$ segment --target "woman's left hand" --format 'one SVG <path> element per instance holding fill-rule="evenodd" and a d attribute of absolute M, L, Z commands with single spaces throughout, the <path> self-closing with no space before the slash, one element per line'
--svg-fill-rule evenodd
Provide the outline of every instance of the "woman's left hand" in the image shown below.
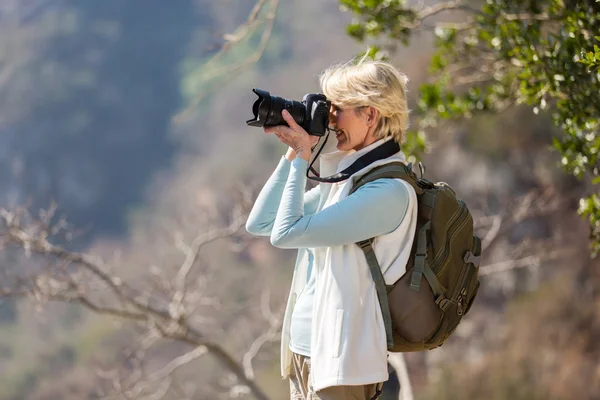
<path fill-rule="evenodd" d="M 286 144 L 295 151 L 296 155 L 308 161 L 310 158 L 312 150 L 311 149 L 318 141 L 320 137 L 310 135 L 300 126 L 296 122 L 287 110 L 282 110 L 282 116 L 283 118 L 289 126 L 281 125 L 277 126 L 265 127 L 264 131 L 269 134 L 274 134 L 278 137 L 280 141 Z"/>

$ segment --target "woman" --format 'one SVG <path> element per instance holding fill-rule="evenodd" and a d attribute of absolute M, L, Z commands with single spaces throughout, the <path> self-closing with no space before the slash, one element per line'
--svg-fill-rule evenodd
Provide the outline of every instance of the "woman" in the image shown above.
<path fill-rule="evenodd" d="M 355 242 L 376 237 L 373 246 L 387 285 L 403 276 L 411 248 L 416 221 L 416 194 L 409 184 L 399 179 L 380 179 L 367 184 L 348 197 L 352 183 L 373 167 L 394 161 L 406 162 L 402 151 L 372 163 L 352 174 L 349 179 L 336 183 L 322 183 L 305 193 L 306 173 L 316 139 L 303 130 L 284 110 L 282 116 L 289 126 L 265 127 L 265 133 L 276 135 L 289 149 L 260 193 L 249 217 L 246 228 L 251 234 L 269 236 L 275 247 L 299 249 L 283 326 L 281 364 L 282 375 L 290 380 L 291 399 L 373 399 L 378 397 L 383 383 L 388 379 L 386 334 L 374 284 L 364 254 Z M 337 139 L 337 151 L 320 155 L 320 176 L 328 176 L 344 170 L 360 157 L 390 140 L 401 144 L 408 121 L 405 76 L 388 63 L 371 61 L 331 66 L 320 75 L 322 93 L 331 101 L 330 125 Z"/>

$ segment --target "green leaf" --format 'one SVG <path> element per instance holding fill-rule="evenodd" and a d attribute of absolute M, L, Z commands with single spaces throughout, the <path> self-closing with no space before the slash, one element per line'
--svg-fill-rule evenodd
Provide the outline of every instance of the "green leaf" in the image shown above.
<path fill-rule="evenodd" d="M 363 25 L 359 23 L 353 23 L 348 25 L 346 29 L 348 34 L 359 41 L 363 41 L 365 37 L 366 33 L 366 31 Z"/>
<path fill-rule="evenodd" d="M 504 0 L 489 0 L 478 2 L 469 2 L 473 17 L 465 29 L 447 28 L 456 22 L 438 15 L 433 19 L 426 17 L 422 20 L 419 8 L 403 0 L 341 0 L 358 18 L 348 27 L 352 36 L 362 41 L 368 36 L 387 44 L 407 44 L 410 36 L 424 26 L 435 26 L 434 54 L 430 60 L 431 80 L 419 90 L 417 126 L 421 129 L 434 126 L 444 118 L 470 117 L 478 112 L 495 111 L 502 104 L 527 104 L 542 110 L 549 110 L 556 125 L 563 133 L 551 141 L 560 156 L 560 163 L 566 172 L 579 179 L 587 179 L 596 185 L 600 184 L 600 141 L 597 122 L 600 115 L 600 103 L 597 98 L 600 91 L 600 80 L 597 72 L 600 68 L 600 2 L 565 2 L 560 0 L 515 2 Z M 597 195 L 582 200 L 585 216 L 589 219 L 592 252 L 600 252 L 600 200 Z M 530 14 L 546 14 L 549 18 L 535 21 L 509 17 Z M 416 142 L 414 136 L 410 139 L 413 146 Z M 586 32 L 595 32 L 595 37 Z"/>

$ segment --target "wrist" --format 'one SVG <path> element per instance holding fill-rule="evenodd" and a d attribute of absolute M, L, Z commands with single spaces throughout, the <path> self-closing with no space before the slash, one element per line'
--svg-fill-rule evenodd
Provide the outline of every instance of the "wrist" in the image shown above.
<path fill-rule="evenodd" d="M 296 158 L 296 152 L 290 147 L 289 147 L 285 155 L 286 159 L 290 161 L 294 161 L 292 160 Z"/>
<path fill-rule="evenodd" d="M 311 154 L 312 154 L 310 149 L 301 149 L 296 152 L 296 156 L 301 158 L 307 161 L 310 161 Z"/>

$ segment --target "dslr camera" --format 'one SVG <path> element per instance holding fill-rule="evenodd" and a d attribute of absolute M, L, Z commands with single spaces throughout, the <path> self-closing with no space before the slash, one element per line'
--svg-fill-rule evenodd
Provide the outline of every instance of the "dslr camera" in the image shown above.
<path fill-rule="evenodd" d="M 264 127 L 282 125 L 287 125 L 280 113 L 285 109 L 288 111 L 297 123 L 310 134 L 316 136 L 323 136 L 328 128 L 329 122 L 329 114 L 331 103 L 324 94 L 312 93 L 306 94 L 301 102 L 270 95 L 269 91 L 254 88 L 253 92 L 258 95 L 258 99 L 254 103 L 252 109 L 254 117 L 246 122 L 247 126 L 260 127 Z"/>

